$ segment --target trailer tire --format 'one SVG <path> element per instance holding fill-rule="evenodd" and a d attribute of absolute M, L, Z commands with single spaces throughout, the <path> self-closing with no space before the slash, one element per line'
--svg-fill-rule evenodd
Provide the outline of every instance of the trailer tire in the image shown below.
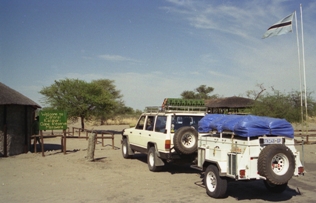
<path fill-rule="evenodd" d="M 173 140 L 175 150 L 179 153 L 187 155 L 195 153 L 197 150 L 198 133 L 194 128 L 187 126 L 186 126 L 178 129 L 174 135 Z"/>
<path fill-rule="evenodd" d="M 209 165 L 206 169 L 204 175 L 204 184 L 206 188 L 206 192 L 210 197 L 217 198 L 221 198 L 225 197 L 227 189 L 227 179 L 219 176 L 219 172 L 218 168 L 214 165 Z"/>
<path fill-rule="evenodd" d="M 295 167 L 295 160 L 294 156 L 292 152 L 287 146 L 280 144 L 272 144 L 267 146 L 260 152 L 258 160 L 258 171 L 259 175 L 266 177 L 267 181 L 272 184 L 275 185 L 284 185 L 290 180 L 294 173 Z"/>

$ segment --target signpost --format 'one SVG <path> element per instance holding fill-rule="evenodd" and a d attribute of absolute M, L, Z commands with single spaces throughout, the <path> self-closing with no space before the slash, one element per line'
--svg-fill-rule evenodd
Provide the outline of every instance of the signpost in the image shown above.
<path fill-rule="evenodd" d="M 39 116 L 39 130 L 66 130 L 67 128 L 67 115 L 65 111 L 61 111 L 55 110 L 57 111 L 40 111 Z"/>
<path fill-rule="evenodd" d="M 62 147 L 62 151 L 66 154 L 66 139 L 67 119 L 67 113 L 64 111 L 56 110 L 52 110 L 50 111 L 40 111 L 39 114 L 39 127 L 41 139 L 42 147 L 42 154 L 44 157 L 43 142 L 43 135 L 42 131 L 45 130 L 63 130 L 63 134 L 61 143 Z"/>

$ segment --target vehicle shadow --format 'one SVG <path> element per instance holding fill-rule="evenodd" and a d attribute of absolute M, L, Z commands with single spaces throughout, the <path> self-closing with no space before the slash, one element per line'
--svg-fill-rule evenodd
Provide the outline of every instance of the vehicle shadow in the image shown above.
<path fill-rule="evenodd" d="M 227 191 L 227 195 L 233 197 L 238 200 L 253 200 L 258 199 L 266 201 L 285 201 L 289 200 L 293 197 L 296 196 L 301 195 L 300 192 L 293 189 L 288 186 L 284 192 L 280 193 L 273 193 L 268 191 L 265 186 L 263 182 L 263 180 L 257 180 L 255 181 L 241 181 L 229 182 Z"/>
<path fill-rule="evenodd" d="M 282 193 L 273 193 L 267 190 L 264 184 L 263 180 L 256 180 L 252 181 L 234 181 L 228 182 L 227 192 L 226 193 L 226 198 L 229 197 L 235 198 L 237 200 L 260 200 L 276 202 L 277 201 L 286 201 L 291 199 L 295 196 L 301 195 L 301 193 L 300 192 L 295 190 L 288 186 L 284 192 Z M 205 187 L 203 180 L 203 174 L 201 177 L 202 181 L 198 181 L 194 184 L 205 189 Z"/>
<path fill-rule="evenodd" d="M 166 163 L 164 167 L 159 171 L 157 172 L 168 172 L 172 174 L 179 174 L 183 173 L 190 174 L 194 173 L 195 174 L 199 174 L 199 171 L 190 167 L 191 164 L 182 164 L 170 163 Z M 135 159 L 142 162 L 147 165 L 147 155 L 145 154 L 138 154 L 138 153 L 133 156 L 133 159 Z"/>

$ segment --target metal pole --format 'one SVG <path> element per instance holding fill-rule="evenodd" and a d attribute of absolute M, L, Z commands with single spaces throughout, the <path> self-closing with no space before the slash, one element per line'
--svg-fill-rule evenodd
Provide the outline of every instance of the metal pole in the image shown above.
<path fill-rule="evenodd" d="M 296 10 L 295 12 L 295 16 L 296 32 L 297 47 L 298 55 L 298 60 L 299 74 L 300 88 L 300 92 L 301 108 L 301 122 L 302 124 L 304 120 L 303 115 L 303 101 L 302 84 L 301 67 L 300 52 L 299 39 L 298 32 L 297 17 Z"/>
<path fill-rule="evenodd" d="M 307 95 L 306 90 L 307 92 L 306 84 L 306 80 L 305 65 L 305 61 L 304 46 L 304 40 L 303 27 L 303 23 L 302 8 L 302 4 L 300 4 L 300 8 L 301 20 L 301 25 L 302 41 L 302 51 L 303 67 L 304 79 L 304 83 L 305 99 L 305 107 L 306 113 L 305 111 L 306 115 L 305 114 L 306 118 L 306 123 L 307 121 L 308 116 L 307 111 Z"/>

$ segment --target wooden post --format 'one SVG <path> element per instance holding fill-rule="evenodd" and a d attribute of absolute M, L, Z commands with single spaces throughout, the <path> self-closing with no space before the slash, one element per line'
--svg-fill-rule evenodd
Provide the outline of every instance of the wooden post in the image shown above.
<path fill-rule="evenodd" d="M 64 136 L 62 134 L 61 139 L 61 152 L 64 152 Z"/>
<path fill-rule="evenodd" d="M 66 153 L 66 136 L 67 138 L 66 134 L 66 130 L 63 130 L 63 142 L 64 140 L 63 145 L 63 151 L 65 155 Z"/>
<path fill-rule="evenodd" d="M 97 138 L 98 135 L 96 131 L 95 135 L 95 139 L 94 143 L 95 145 L 93 146 L 96 146 L 98 137 Z"/>
<path fill-rule="evenodd" d="M 42 130 L 40 130 L 41 146 L 42 154 L 43 158 L 45 156 L 44 153 L 44 142 Z"/>
<path fill-rule="evenodd" d="M 37 153 L 37 149 L 36 145 L 37 139 L 36 135 L 34 135 L 35 137 L 34 136 L 33 141 L 34 153 Z"/>
<path fill-rule="evenodd" d="M 4 153 L 4 157 L 7 157 L 7 153 L 8 155 L 7 150 L 7 126 L 8 125 L 4 124 L 4 136 L 3 145 Z"/>
<path fill-rule="evenodd" d="M 111 133 L 112 137 L 112 149 L 114 149 L 114 133 Z"/>
<path fill-rule="evenodd" d="M 92 131 L 89 136 L 88 144 L 87 157 L 86 157 L 88 162 L 89 160 L 90 162 L 94 161 L 94 155 L 95 147 L 96 133 L 92 133 L 94 132 Z"/>
<path fill-rule="evenodd" d="M 104 147 L 104 134 L 102 132 L 101 136 L 102 134 L 102 147 Z"/>

